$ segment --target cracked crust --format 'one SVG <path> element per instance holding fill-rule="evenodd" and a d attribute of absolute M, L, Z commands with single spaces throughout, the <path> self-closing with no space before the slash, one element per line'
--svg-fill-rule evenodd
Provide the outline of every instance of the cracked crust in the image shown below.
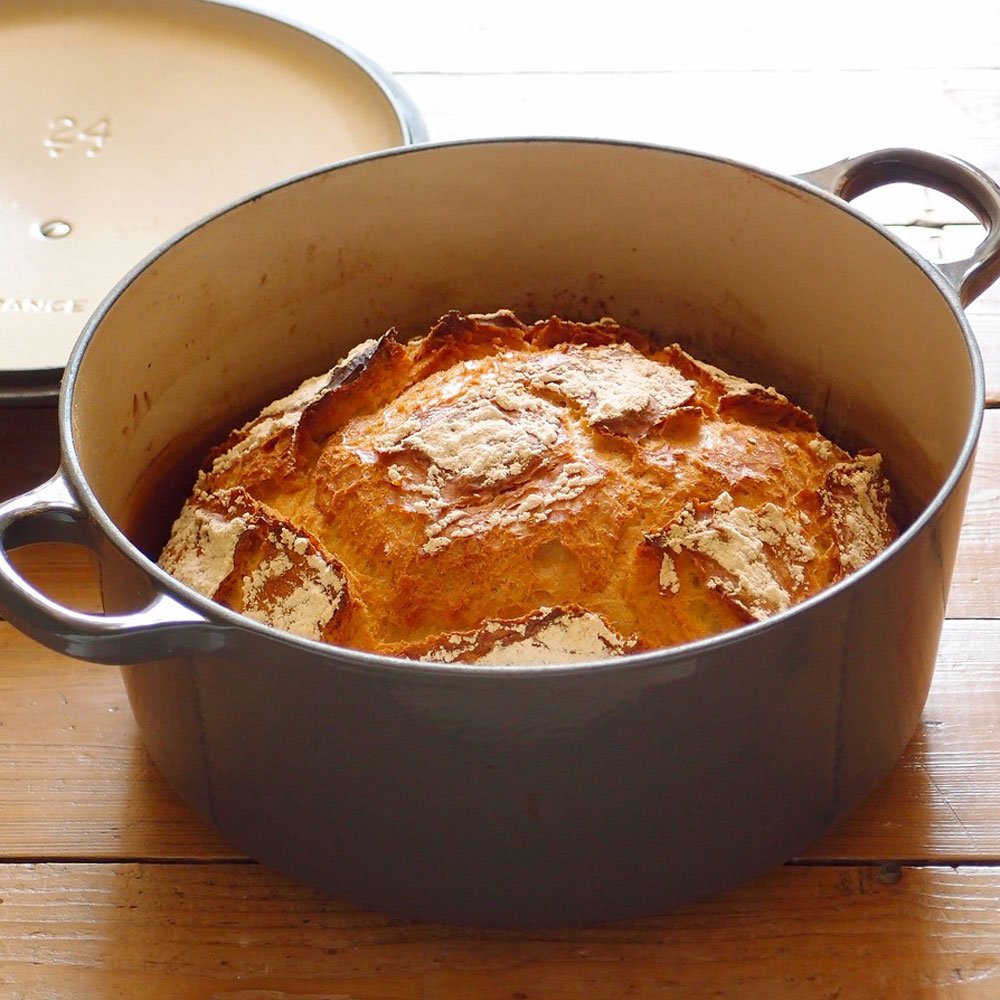
<path fill-rule="evenodd" d="M 424 337 L 402 345 L 391 331 L 354 349 L 341 363 L 272 404 L 210 454 L 160 563 L 208 596 L 261 621 L 331 643 L 435 662 L 568 662 L 667 646 L 707 636 L 782 611 L 865 564 L 895 536 L 881 461 L 874 452 L 851 456 L 818 433 L 813 418 L 776 390 L 741 379 L 607 319 L 587 325 L 554 318 L 528 326 L 507 310 L 487 315 L 446 314 Z"/>

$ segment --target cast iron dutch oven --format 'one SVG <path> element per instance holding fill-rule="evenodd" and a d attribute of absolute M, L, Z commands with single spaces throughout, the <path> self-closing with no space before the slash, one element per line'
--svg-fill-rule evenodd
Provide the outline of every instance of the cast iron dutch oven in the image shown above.
<path fill-rule="evenodd" d="M 252 856 L 296 878 L 367 906 L 442 921 L 499 925 L 582 923 L 649 913 L 735 883 L 791 857 L 859 802 L 892 766 L 917 724 L 932 674 L 984 399 L 982 366 L 962 310 L 1000 269 L 1000 190 L 986 175 L 955 159 L 904 149 L 873 152 L 795 179 L 678 149 L 579 140 L 500 140 L 417 147 L 345 162 L 267 189 L 188 230 L 133 269 L 93 315 L 69 363 L 61 394 L 62 471 L 49 483 L 0 507 L 0 607 L 13 624 L 57 651 L 122 667 L 129 697 L 150 752 L 165 776 L 197 811 Z M 607 315 L 679 342 L 741 374 L 781 387 L 845 444 L 878 446 L 909 512 L 901 538 L 867 567 L 817 597 L 772 618 L 696 644 L 597 663 L 532 667 L 411 663 L 290 637 L 219 607 L 162 573 L 152 561 L 205 445 L 249 413 L 392 324 L 404 335 L 424 329 L 445 310 L 485 311 L 512 307 L 528 320 L 554 313 L 587 320 Z M 844 200 L 889 181 L 916 181 L 949 192 L 970 207 L 988 227 L 985 240 L 969 260 L 934 267 Z M 18 576 L 6 557 L 13 546 L 56 538 L 97 548 L 106 615 L 84 614 L 58 606 Z"/>

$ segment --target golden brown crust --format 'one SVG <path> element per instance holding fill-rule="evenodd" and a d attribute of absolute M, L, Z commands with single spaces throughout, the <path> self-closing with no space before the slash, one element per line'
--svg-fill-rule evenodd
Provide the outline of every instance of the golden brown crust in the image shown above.
<path fill-rule="evenodd" d="M 394 655 L 489 662 L 539 654 L 563 660 L 661 647 L 696 639 L 784 610 L 864 564 L 895 536 L 888 512 L 888 489 L 876 454 L 851 456 L 818 434 L 813 418 L 775 390 L 734 376 L 608 320 L 583 325 L 554 318 L 528 326 L 506 310 L 486 316 L 445 315 L 424 338 L 402 345 L 391 334 L 355 349 L 339 366 L 272 405 L 211 455 L 186 512 L 234 492 L 309 543 L 343 577 L 342 604 L 317 629 L 325 641 Z M 241 610 L 246 584 L 274 554 L 252 534 L 235 552 L 232 580 L 209 595 Z M 163 564 L 188 566 L 192 558 L 190 531 L 175 530 Z"/>
<path fill-rule="evenodd" d="M 241 487 L 199 492 L 188 501 L 162 554 L 160 563 L 175 576 L 213 599 L 252 618 L 311 639 L 324 639 L 343 627 L 353 613 L 344 566 L 312 535 L 260 502 Z"/>

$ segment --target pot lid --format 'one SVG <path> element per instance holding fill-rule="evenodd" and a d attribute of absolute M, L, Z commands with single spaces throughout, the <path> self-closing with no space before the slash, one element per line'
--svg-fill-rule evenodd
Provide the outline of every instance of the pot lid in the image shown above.
<path fill-rule="evenodd" d="M 0 401 L 17 402 L 55 397 L 62 368 L 87 316 L 123 274 L 159 243 L 206 214 L 261 187 L 332 161 L 424 139 L 423 126 L 413 106 L 386 74 L 338 42 L 262 14 L 211 0 L 10 0 L 0 16 L 0 117 L 4 138 L 0 182 Z"/>

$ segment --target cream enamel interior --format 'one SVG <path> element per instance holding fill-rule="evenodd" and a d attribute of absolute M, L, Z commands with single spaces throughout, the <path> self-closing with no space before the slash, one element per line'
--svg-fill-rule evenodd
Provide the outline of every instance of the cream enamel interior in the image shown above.
<path fill-rule="evenodd" d="M 244 10 L 195 0 L 19 0 L 4 4 L 0 28 L 0 89 L 17 98 L 4 103 L 4 187 L 0 200 L 0 249 L 7 264 L 0 288 L 0 366 L 5 370 L 61 369 L 86 318 L 124 272 L 159 243 L 207 213 L 281 179 L 331 162 L 408 142 L 395 107 L 377 82 L 345 54 L 306 32 Z M 60 238 L 43 239 L 38 228 L 51 220 L 68 223 L 72 232 Z"/>
<path fill-rule="evenodd" d="M 554 313 L 593 320 L 604 314 L 675 339 L 741 373 L 774 383 L 818 415 L 829 433 L 877 445 L 920 503 L 927 503 L 959 460 L 973 417 L 976 381 L 968 349 L 949 301 L 914 261 L 877 230 L 826 200 L 737 165 L 672 151 L 605 144 L 523 141 L 418 149 L 345 165 L 283 187 L 236 208 L 183 238 L 133 279 L 101 318 L 81 359 L 72 392 L 73 440 L 86 480 L 109 515 L 121 524 L 134 486 L 155 457 L 176 440 L 228 423 L 332 363 L 355 343 L 395 325 L 405 334 L 422 329 L 447 309 L 481 311 L 510 306 L 527 318 Z"/>

